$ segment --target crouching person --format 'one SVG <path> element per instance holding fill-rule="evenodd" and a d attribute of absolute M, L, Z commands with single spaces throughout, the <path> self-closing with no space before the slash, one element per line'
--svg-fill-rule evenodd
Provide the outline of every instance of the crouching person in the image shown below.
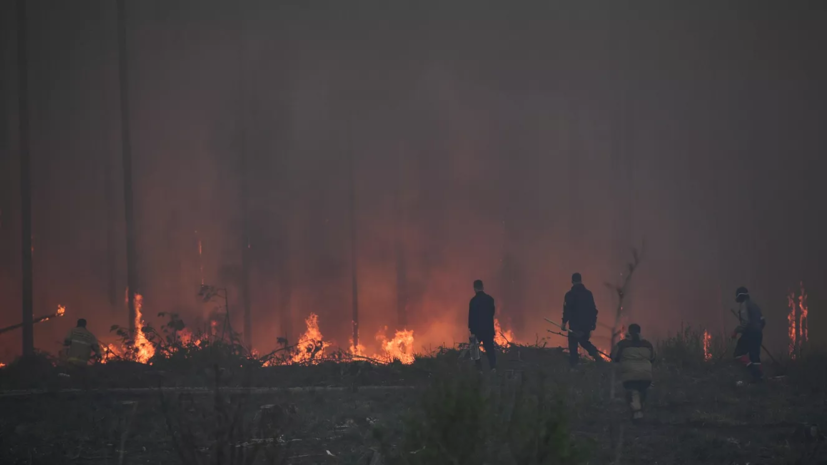
<path fill-rule="evenodd" d="M 621 380 L 623 384 L 631 410 L 633 419 L 638 420 L 643 418 L 642 408 L 646 398 L 646 393 L 652 382 L 652 365 L 655 359 L 655 354 L 652 344 L 648 341 L 641 338 L 641 327 L 637 324 L 631 324 L 624 339 L 617 344 L 613 351 L 612 360 L 620 365 Z"/>
<path fill-rule="evenodd" d="M 68 364 L 76 366 L 86 366 L 92 356 L 100 357 L 100 349 L 99 344 L 95 336 L 86 327 L 87 323 L 85 319 L 78 319 L 77 326 L 69 331 L 64 340 L 64 345 L 67 349 L 66 355 Z"/>

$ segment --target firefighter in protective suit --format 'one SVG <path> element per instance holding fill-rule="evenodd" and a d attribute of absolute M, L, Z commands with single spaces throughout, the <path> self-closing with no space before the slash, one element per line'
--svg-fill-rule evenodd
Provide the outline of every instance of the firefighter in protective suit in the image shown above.
<path fill-rule="evenodd" d="M 78 319 L 77 326 L 69 331 L 64 340 L 64 344 L 67 348 L 67 362 L 74 365 L 87 365 L 92 355 L 99 356 L 100 352 L 99 344 L 96 338 L 86 327 L 87 323 L 85 319 Z"/>
<path fill-rule="evenodd" d="M 617 344 L 612 353 L 612 360 L 620 365 L 620 375 L 634 420 L 638 420 L 643 418 L 642 406 L 645 401 L 647 391 L 652 381 L 652 365 L 655 359 L 655 352 L 651 342 L 641 338 L 641 327 L 636 324 L 631 324 L 624 339 Z"/>
<path fill-rule="evenodd" d="M 760 309 L 750 298 L 747 287 L 739 287 L 736 291 L 736 301 L 739 305 L 738 314 L 739 324 L 733 332 L 732 339 L 736 338 L 740 334 L 734 353 L 735 358 L 746 366 L 754 381 L 760 381 L 764 378 L 760 356 L 762 345 L 765 322 Z"/>

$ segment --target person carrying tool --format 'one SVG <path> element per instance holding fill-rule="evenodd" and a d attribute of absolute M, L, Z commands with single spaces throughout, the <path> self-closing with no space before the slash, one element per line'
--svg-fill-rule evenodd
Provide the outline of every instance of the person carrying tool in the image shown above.
<path fill-rule="evenodd" d="M 475 280 L 473 284 L 475 295 L 470 301 L 469 307 L 468 326 L 470 332 L 477 341 L 471 344 L 477 344 L 481 342 L 489 362 L 489 366 L 492 373 L 496 373 L 496 358 L 494 342 L 495 331 L 494 326 L 495 305 L 494 300 L 491 296 L 485 293 L 482 280 Z M 478 371 L 482 368 L 481 360 L 478 357 L 475 362 Z"/>
<path fill-rule="evenodd" d="M 591 332 L 596 328 L 598 310 L 597 310 L 593 295 L 582 283 L 581 273 L 573 273 L 572 278 L 572 289 L 565 294 L 562 323 L 561 328 L 564 332 L 568 331 L 568 340 L 570 356 L 570 363 L 572 368 L 576 367 L 579 361 L 578 346 L 582 346 L 596 361 L 603 361 L 597 349 L 590 341 Z"/>
<path fill-rule="evenodd" d="M 86 365 L 93 354 L 99 357 L 100 353 L 100 348 L 96 337 L 86 327 L 87 323 L 85 319 L 78 319 L 77 326 L 69 331 L 64 340 L 64 344 L 67 348 L 67 361 L 72 364 L 79 365 Z"/>
<path fill-rule="evenodd" d="M 633 420 L 638 420 L 643 418 L 642 408 L 646 398 L 646 393 L 652 382 L 652 365 L 655 359 L 655 354 L 653 346 L 649 341 L 641 338 L 641 327 L 637 324 L 631 324 L 624 339 L 620 341 L 612 351 L 611 360 L 620 365 L 621 380 L 626 391 L 626 397 L 631 409 Z"/>
<path fill-rule="evenodd" d="M 740 304 L 737 314 L 740 324 L 733 330 L 731 338 L 735 339 L 740 334 L 734 353 L 734 357 L 746 366 L 754 381 L 759 383 L 763 378 L 763 373 L 761 361 L 761 353 L 765 321 L 759 307 L 751 299 L 747 288 L 742 286 L 736 290 L 736 302 Z"/>

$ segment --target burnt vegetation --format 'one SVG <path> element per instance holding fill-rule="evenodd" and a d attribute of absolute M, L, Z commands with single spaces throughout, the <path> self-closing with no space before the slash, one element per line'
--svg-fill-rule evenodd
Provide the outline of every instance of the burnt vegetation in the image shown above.
<path fill-rule="evenodd" d="M 827 414 L 827 354 L 813 349 L 768 367 L 769 380 L 759 385 L 737 383 L 748 378 L 731 359 L 726 339 L 714 336 L 705 344 L 704 332 L 688 327 L 657 343 L 659 357 L 644 421 L 632 424 L 621 395 L 611 397 L 611 365 L 590 363 L 571 373 L 562 349 L 510 344 L 502 349 L 497 376 L 475 372 L 462 349 L 445 347 L 419 357 L 410 365 L 327 359 L 308 364 L 267 364 L 276 354 L 257 356 L 244 351 L 240 345 L 217 341 L 196 344 L 180 340 L 181 323 L 172 314 L 166 327 L 149 333 L 156 349 L 151 365 L 136 363 L 125 358 L 69 371 L 46 354 L 40 354 L 35 365 L 12 364 L 0 370 L 3 415 L 0 424 L 0 463 L 102 463 L 269 464 L 275 463 L 410 464 L 761 463 L 818 464 L 827 460 L 823 431 Z M 284 343 L 284 354 L 295 349 Z"/>

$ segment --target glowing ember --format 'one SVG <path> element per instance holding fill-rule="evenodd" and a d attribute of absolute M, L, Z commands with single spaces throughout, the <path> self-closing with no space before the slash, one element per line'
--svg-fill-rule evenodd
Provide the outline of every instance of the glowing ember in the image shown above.
<path fill-rule="evenodd" d="M 514 336 L 512 330 L 503 330 L 499 321 L 496 317 L 494 320 L 495 334 L 494 341 L 498 346 L 505 347 L 514 341 Z"/>
<path fill-rule="evenodd" d="M 709 361 L 712 357 L 711 348 L 712 336 L 707 330 L 704 330 L 703 337 L 703 342 L 704 360 Z"/>
<path fill-rule="evenodd" d="M 58 309 L 56 313 L 56 316 L 62 316 L 64 315 L 66 310 L 64 306 L 62 305 L 58 305 Z"/>
<path fill-rule="evenodd" d="M 154 356 L 155 349 L 147 339 L 143 330 L 145 323 L 142 318 L 142 314 L 141 310 L 142 306 L 142 296 L 139 294 L 135 294 L 134 300 L 135 312 L 135 334 L 134 341 L 136 352 L 136 361 L 143 363 L 148 363 L 150 359 Z"/>
<path fill-rule="evenodd" d="M 318 316 L 312 312 L 305 321 L 307 329 L 301 336 L 298 343 L 296 352 L 292 358 L 292 363 L 311 363 L 321 358 L 327 345 L 324 341 L 318 326 Z"/>
<path fill-rule="evenodd" d="M 413 330 L 397 330 L 393 339 L 388 340 L 382 330 L 376 337 L 381 346 L 384 357 L 387 361 L 399 360 L 402 364 L 413 364 L 415 357 L 413 352 L 414 334 Z M 385 326 L 385 331 L 388 329 Z"/>
<path fill-rule="evenodd" d="M 6 364 L 1 362 L 0 363 L 0 368 L 2 368 L 6 366 Z"/>

